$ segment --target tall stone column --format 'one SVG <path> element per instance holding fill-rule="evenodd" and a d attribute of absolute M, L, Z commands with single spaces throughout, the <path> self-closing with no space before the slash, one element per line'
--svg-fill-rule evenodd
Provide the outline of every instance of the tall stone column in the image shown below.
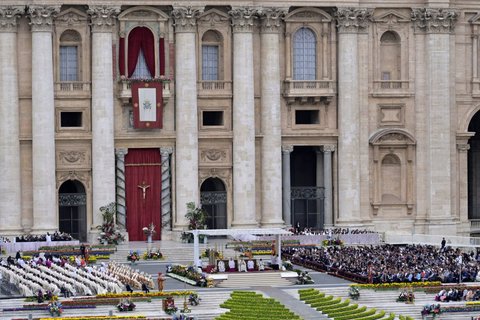
<path fill-rule="evenodd" d="M 452 153 L 451 147 L 452 137 L 450 110 L 454 93 L 455 76 L 450 67 L 450 59 L 451 55 L 450 48 L 450 34 L 453 30 L 457 17 L 457 13 L 450 9 L 423 8 L 413 9 L 411 17 L 414 23 L 415 31 L 424 31 L 426 35 L 426 61 L 427 65 L 426 74 L 426 108 L 427 112 L 426 123 L 428 150 L 427 158 L 428 162 L 427 173 L 428 177 L 427 182 L 429 189 L 427 195 L 429 210 L 429 220 L 437 219 L 437 221 L 429 226 L 431 231 L 435 230 L 450 233 L 455 230 L 446 231 L 442 225 L 447 223 L 455 210 L 452 205 L 451 175 Z"/>
<path fill-rule="evenodd" d="M 335 145 L 324 145 L 322 149 L 323 149 L 323 153 L 324 185 L 325 190 L 324 207 L 324 227 L 332 227 L 334 222 L 333 215 L 333 182 L 332 159 L 332 154 L 335 150 Z"/>
<path fill-rule="evenodd" d="M 255 117 L 253 63 L 253 29 L 256 10 L 248 7 L 234 7 L 229 13 L 232 19 L 233 35 L 233 193 L 234 215 L 232 223 L 232 227 L 256 227 L 258 224 L 256 220 L 255 191 Z"/>
<path fill-rule="evenodd" d="M 287 226 L 292 226 L 291 215 L 291 182 L 290 155 L 293 150 L 293 145 L 283 145 L 282 148 L 282 174 L 283 178 L 282 183 L 282 196 L 283 202 L 282 200 L 283 205 L 282 209 L 283 213 L 283 218 Z"/>
<path fill-rule="evenodd" d="M 0 98 L 0 115 L 0 148 L 2 155 L 0 158 L 0 175 L 2 179 L 0 186 L 0 221 L 2 221 L 1 232 L 11 231 L 18 232 L 21 228 L 30 229 L 31 225 L 25 225 L 22 219 L 21 197 L 20 170 L 19 115 L 18 81 L 17 60 L 17 19 L 24 11 L 24 6 L 0 6 Z"/>
<path fill-rule="evenodd" d="M 52 35 L 53 19 L 59 11 L 59 6 L 30 6 L 28 10 L 32 34 L 32 168 L 33 190 L 33 230 L 40 232 L 58 230 L 56 187 L 55 142 L 55 118 L 54 97 Z"/>
<path fill-rule="evenodd" d="M 372 16 L 371 9 L 339 8 L 335 14 L 337 20 L 338 36 L 338 122 L 339 129 L 338 146 L 338 164 L 341 169 L 338 173 L 339 205 L 339 223 L 347 222 L 352 223 L 360 221 L 360 130 L 359 75 L 358 52 L 358 33 L 367 28 Z"/>
<path fill-rule="evenodd" d="M 199 206 L 198 165 L 198 128 L 197 105 L 197 78 L 196 55 L 196 19 L 203 10 L 202 8 L 182 7 L 175 7 L 171 14 L 174 20 L 175 34 L 175 80 L 176 110 L 175 114 L 176 122 L 176 195 L 176 218 L 173 225 L 177 229 L 182 229 L 186 227 L 188 223 L 185 217 L 187 210 L 186 204 L 190 202 L 194 202 Z"/>
<path fill-rule="evenodd" d="M 91 18 L 92 46 L 92 163 L 93 226 L 99 226 L 102 222 L 102 218 L 99 212 L 99 208 L 107 205 L 116 200 L 115 187 L 115 160 L 114 137 L 114 114 L 112 44 L 112 29 L 115 24 L 116 16 L 120 11 L 120 7 L 100 6 L 89 6 L 87 12 Z"/>
<path fill-rule="evenodd" d="M 171 216 L 172 212 L 171 207 L 171 183 L 170 181 L 171 177 L 170 156 L 173 152 L 173 147 L 160 147 L 161 159 L 161 175 L 162 179 L 161 190 L 161 201 L 162 209 L 161 218 L 162 228 L 162 232 L 171 230 Z"/>
<path fill-rule="evenodd" d="M 262 194 L 262 226 L 269 227 L 278 227 L 284 224 L 282 217 L 282 170 L 281 137 L 280 71 L 279 52 L 279 33 L 281 26 L 281 19 L 286 13 L 287 9 L 271 8 L 265 8 L 260 11 L 261 17 L 261 64 L 262 68 L 261 77 L 261 87 L 262 107 L 261 111 L 263 140 L 262 141 Z"/>
<path fill-rule="evenodd" d="M 128 153 L 128 148 L 119 148 L 115 150 L 116 160 L 116 223 L 119 228 L 126 231 L 126 202 L 125 169 L 125 157 Z"/>

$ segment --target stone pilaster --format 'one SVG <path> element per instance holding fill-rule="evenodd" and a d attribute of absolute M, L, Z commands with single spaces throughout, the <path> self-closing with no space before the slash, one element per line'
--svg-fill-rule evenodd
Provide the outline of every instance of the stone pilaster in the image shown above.
<path fill-rule="evenodd" d="M 2 155 L 0 158 L 0 175 L 2 179 L 0 186 L 0 219 L 2 222 L 1 232 L 11 231 L 18 232 L 23 227 L 28 229 L 32 225 L 26 225 L 22 219 L 20 171 L 19 116 L 18 78 L 17 61 L 17 19 L 24 11 L 24 7 L 20 6 L 0 6 L 0 71 L 0 115 L 0 150 L 2 150 Z"/>
<path fill-rule="evenodd" d="M 89 6 L 87 12 L 90 16 L 91 21 L 92 41 L 92 166 L 93 188 L 92 192 L 93 196 L 93 226 L 101 225 L 103 219 L 99 213 L 99 208 L 115 201 L 116 197 L 115 188 L 115 160 L 114 137 L 114 108 L 113 85 L 112 28 L 115 24 L 116 15 L 120 12 L 120 7 L 98 6 Z"/>
<path fill-rule="evenodd" d="M 228 12 L 232 18 L 233 36 L 233 148 L 233 201 L 234 205 L 232 227 L 256 227 L 258 224 L 256 220 L 255 191 L 255 118 L 254 95 L 253 58 L 253 30 L 256 10 L 248 7 L 237 7 Z"/>
<path fill-rule="evenodd" d="M 428 164 L 427 169 L 427 196 L 429 219 L 449 219 L 456 210 L 452 205 L 451 180 L 452 176 L 451 167 L 452 162 L 451 153 L 452 132 L 451 127 L 451 105 L 454 92 L 455 77 L 451 71 L 450 64 L 452 52 L 450 52 L 450 33 L 454 30 L 457 14 L 454 10 L 447 9 L 423 8 L 421 9 L 413 9 L 411 14 L 416 32 L 425 32 L 426 54 L 426 113 L 429 115 L 425 118 L 426 136 L 428 143 L 428 150 L 426 158 Z M 450 233 L 454 230 L 444 230 L 442 232 Z"/>
<path fill-rule="evenodd" d="M 339 222 L 355 222 L 360 220 L 360 171 L 361 167 L 360 158 L 360 122 L 359 81 L 358 44 L 358 33 L 366 31 L 372 16 L 371 9 L 339 8 L 335 15 L 337 21 L 338 35 L 338 122 L 339 129 L 338 148 L 338 165 L 341 169 L 338 173 L 339 207 Z"/>
<path fill-rule="evenodd" d="M 287 13 L 286 9 L 270 8 L 264 8 L 259 11 L 261 19 L 261 64 L 262 68 L 261 77 L 261 87 L 262 107 L 261 111 L 263 140 L 262 141 L 262 218 L 262 226 L 271 227 L 277 227 L 284 224 L 282 217 L 282 188 L 281 128 L 280 77 L 279 46 L 279 33 L 281 29 L 281 19 Z"/>
<path fill-rule="evenodd" d="M 325 190 L 324 209 L 324 227 L 332 227 L 334 222 L 333 217 L 333 182 L 332 159 L 332 154 L 335 150 L 335 145 L 324 145 L 322 149 L 323 149 L 323 153 L 324 185 Z"/>
<path fill-rule="evenodd" d="M 119 148 L 115 150 L 116 160 L 116 224 L 120 229 L 125 230 L 126 228 L 126 202 L 125 179 L 125 157 L 128 152 L 128 148 Z"/>
<path fill-rule="evenodd" d="M 171 14 L 174 20 L 175 34 L 175 64 L 176 124 L 176 144 L 175 148 L 176 168 L 175 172 L 176 176 L 176 217 L 174 221 L 174 228 L 181 229 L 187 227 L 187 221 L 185 217 L 187 210 L 186 203 L 193 202 L 199 205 L 198 166 L 198 128 L 197 105 L 197 76 L 196 53 L 196 19 L 203 10 L 202 8 L 180 7 L 175 7 Z"/>
<path fill-rule="evenodd" d="M 33 229 L 40 232 L 58 230 L 57 207 L 55 149 L 55 114 L 54 97 L 52 37 L 53 23 L 54 18 L 59 11 L 59 6 L 29 6 L 28 13 L 32 34 L 32 163 L 33 195 Z"/>
<path fill-rule="evenodd" d="M 293 145 L 283 145 L 282 148 L 282 174 L 283 178 L 282 183 L 282 196 L 283 202 L 282 200 L 283 205 L 282 209 L 284 222 L 288 226 L 292 226 L 291 215 L 291 190 L 290 159 L 290 155 L 293 150 Z"/>
<path fill-rule="evenodd" d="M 173 152 L 173 147 L 160 147 L 161 159 L 161 175 L 162 179 L 161 190 L 161 195 L 162 213 L 161 218 L 162 228 L 162 232 L 171 230 L 172 211 L 171 208 L 171 177 L 170 156 Z"/>

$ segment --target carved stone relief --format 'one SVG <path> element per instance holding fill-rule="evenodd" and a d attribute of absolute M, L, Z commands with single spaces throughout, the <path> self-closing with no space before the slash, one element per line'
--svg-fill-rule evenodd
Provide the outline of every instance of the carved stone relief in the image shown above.
<path fill-rule="evenodd" d="M 73 170 L 64 172 L 61 171 L 57 172 L 56 180 L 57 188 L 58 189 L 59 188 L 61 184 L 68 180 L 77 180 L 83 183 L 86 187 L 87 189 L 88 187 L 89 189 L 91 172 L 89 171 L 78 171 Z"/>
<path fill-rule="evenodd" d="M 227 153 L 225 150 L 215 149 L 207 149 L 201 151 L 201 160 L 205 162 L 223 162 L 225 161 L 227 157 Z"/>
<path fill-rule="evenodd" d="M 73 167 L 77 168 L 82 167 L 89 167 L 90 165 L 89 153 L 85 150 L 62 150 L 57 152 L 57 168 L 66 168 Z"/>

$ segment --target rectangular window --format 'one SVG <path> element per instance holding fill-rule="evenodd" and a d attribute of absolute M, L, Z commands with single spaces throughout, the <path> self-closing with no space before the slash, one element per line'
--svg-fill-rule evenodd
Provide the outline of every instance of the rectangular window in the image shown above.
<path fill-rule="evenodd" d="M 60 113 L 61 127 L 82 127 L 82 112 L 62 112 Z"/>
<path fill-rule="evenodd" d="M 60 81 L 78 81 L 78 50 L 77 46 L 60 46 Z"/>
<path fill-rule="evenodd" d="M 382 72 L 382 79 L 383 81 L 387 81 L 391 80 L 391 73 L 389 72 Z"/>
<path fill-rule="evenodd" d="M 218 71 L 219 51 L 219 47 L 214 45 L 202 45 L 202 80 L 207 81 L 213 81 L 218 80 Z"/>
<path fill-rule="evenodd" d="M 203 126 L 223 126 L 224 123 L 223 118 L 223 111 L 203 111 L 202 116 L 202 122 Z"/>
<path fill-rule="evenodd" d="M 319 124 L 319 111 L 317 110 L 296 110 L 295 113 L 295 124 L 299 125 L 308 124 Z"/>

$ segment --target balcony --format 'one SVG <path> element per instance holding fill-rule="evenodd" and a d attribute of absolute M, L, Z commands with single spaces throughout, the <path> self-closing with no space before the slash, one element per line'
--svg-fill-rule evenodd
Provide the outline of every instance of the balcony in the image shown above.
<path fill-rule="evenodd" d="M 409 81 L 397 80 L 378 80 L 373 82 L 373 91 L 372 95 L 375 97 L 407 97 L 413 95 L 413 93 L 409 91 Z"/>
<path fill-rule="evenodd" d="M 61 82 L 55 82 L 55 93 L 56 97 L 61 98 L 89 98 L 91 95 L 91 82 L 69 81 L 63 81 Z"/>
<path fill-rule="evenodd" d="M 284 92 L 283 94 L 289 104 L 293 103 L 296 100 L 300 100 L 300 102 L 304 103 L 310 100 L 310 101 L 314 103 L 318 103 L 323 97 L 329 100 L 336 94 L 336 82 L 329 80 L 285 80 L 284 83 Z"/>
<path fill-rule="evenodd" d="M 132 80 L 130 79 L 120 79 L 119 81 L 120 85 L 120 89 L 118 97 L 121 99 L 123 104 L 129 104 L 132 97 L 132 93 L 131 88 Z M 167 103 L 171 95 L 170 86 L 170 80 L 160 80 L 162 79 L 156 80 L 156 79 L 152 81 L 156 81 L 164 83 L 163 84 L 163 99 L 164 105 Z"/>
<path fill-rule="evenodd" d="M 198 81 L 197 85 L 198 95 L 200 97 L 221 97 L 232 98 L 232 81 L 217 80 L 215 81 Z"/>

